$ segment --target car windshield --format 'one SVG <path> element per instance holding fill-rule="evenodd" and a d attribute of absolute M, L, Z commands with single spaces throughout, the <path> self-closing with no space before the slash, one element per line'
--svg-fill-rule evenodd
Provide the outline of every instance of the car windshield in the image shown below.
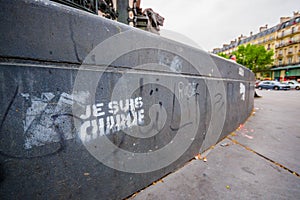
<path fill-rule="evenodd" d="M 299 84 L 299 82 L 295 81 L 289 81 L 289 83 L 294 84 Z"/>

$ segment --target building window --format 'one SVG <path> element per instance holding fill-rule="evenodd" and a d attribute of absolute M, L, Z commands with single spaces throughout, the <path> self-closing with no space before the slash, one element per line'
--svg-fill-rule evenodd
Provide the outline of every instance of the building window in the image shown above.
<path fill-rule="evenodd" d="M 288 64 L 292 64 L 292 57 L 289 57 L 288 60 Z"/>
<path fill-rule="evenodd" d="M 288 53 L 288 54 L 292 54 L 293 52 L 293 47 L 290 47 Z"/>
<path fill-rule="evenodd" d="M 279 59 L 278 62 L 279 65 L 282 65 L 283 63 L 282 59 Z"/>
<path fill-rule="evenodd" d="M 283 45 L 283 44 L 284 43 L 282 39 L 279 44 L 280 46 Z"/>
<path fill-rule="evenodd" d="M 292 27 L 292 34 L 296 33 L 295 32 L 295 27 Z"/>

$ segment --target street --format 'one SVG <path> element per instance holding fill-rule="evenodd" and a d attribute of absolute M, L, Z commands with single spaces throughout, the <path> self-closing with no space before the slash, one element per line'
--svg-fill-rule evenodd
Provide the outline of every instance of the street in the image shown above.
<path fill-rule="evenodd" d="M 256 92 L 263 98 L 256 98 L 253 113 L 249 118 L 245 124 L 241 124 L 238 129 L 205 153 L 206 158 L 206 162 L 202 159 L 195 159 L 177 171 L 165 177 L 149 187 L 131 197 L 133 200 L 144 199 L 254 199 L 300 199 L 300 111 L 300 91 L 276 91 L 260 90 Z"/>

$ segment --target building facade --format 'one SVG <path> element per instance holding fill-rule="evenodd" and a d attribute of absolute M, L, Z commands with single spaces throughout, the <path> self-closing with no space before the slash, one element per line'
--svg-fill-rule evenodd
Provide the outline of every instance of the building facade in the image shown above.
<path fill-rule="evenodd" d="M 237 50 L 238 46 L 243 45 L 251 44 L 260 45 L 264 46 L 267 50 L 274 50 L 274 62 L 270 69 L 270 70 L 259 72 L 255 75 L 259 80 L 272 79 L 281 81 L 284 80 L 295 80 L 300 81 L 300 12 L 294 12 L 292 17 L 280 17 L 280 23 L 270 28 L 266 25 L 259 28 L 259 31 L 256 35 L 251 32 L 249 38 L 242 35 L 236 40 L 229 43 L 231 44 L 224 44 L 222 48 L 217 48 L 212 51 L 216 54 L 223 53 L 230 55 L 233 51 Z"/>

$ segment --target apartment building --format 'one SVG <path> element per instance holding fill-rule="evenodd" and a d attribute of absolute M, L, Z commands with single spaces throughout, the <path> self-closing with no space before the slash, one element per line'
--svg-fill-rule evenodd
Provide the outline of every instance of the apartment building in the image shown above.
<path fill-rule="evenodd" d="M 230 55 L 234 51 L 241 45 L 253 44 L 258 45 L 262 45 L 268 50 L 273 50 L 275 54 L 274 55 L 274 61 L 273 65 L 270 70 L 259 72 L 255 75 L 259 79 L 266 79 L 287 80 L 296 80 L 300 81 L 300 12 L 294 12 L 292 17 L 280 17 L 280 23 L 270 28 L 266 25 L 259 28 L 259 32 L 256 34 L 250 33 L 250 36 L 246 37 L 242 35 L 236 40 L 229 43 L 231 44 L 224 44 L 222 48 L 217 48 L 212 51 L 216 54 L 223 53 Z"/>

